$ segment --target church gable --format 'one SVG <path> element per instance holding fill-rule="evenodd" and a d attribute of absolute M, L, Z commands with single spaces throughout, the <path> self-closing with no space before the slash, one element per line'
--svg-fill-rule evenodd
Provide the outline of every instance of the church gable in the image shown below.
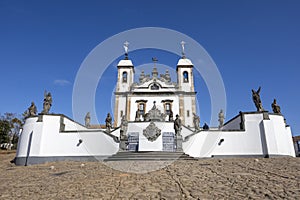
<path fill-rule="evenodd" d="M 131 91 L 134 92 L 140 92 L 138 91 L 145 92 L 156 92 L 171 91 L 175 91 L 176 89 L 176 83 L 166 82 L 163 80 L 159 78 L 153 78 L 143 83 L 134 83 L 131 88 Z"/>
<path fill-rule="evenodd" d="M 177 87 L 177 83 L 171 82 L 171 78 L 168 70 L 166 70 L 165 74 L 160 74 L 160 76 L 158 76 L 158 72 L 156 68 L 157 67 L 154 67 L 152 73 L 152 77 L 150 77 L 150 74 L 145 74 L 144 71 L 142 71 L 139 78 L 139 82 L 134 82 L 131 88 L 131 91 L 136 92 L 140 91 L 144 92 L 149 91 L 147 92 L 162 91 L 175 91 L 176 87 Z"/>

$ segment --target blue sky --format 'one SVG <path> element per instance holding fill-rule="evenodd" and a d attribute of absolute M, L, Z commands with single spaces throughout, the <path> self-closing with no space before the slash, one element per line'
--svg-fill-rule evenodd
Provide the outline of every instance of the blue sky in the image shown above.
<path fill-rule="evenodd" d="M 65 114 L 72 117 L 72 95 L 73 85 L 77 72 L 86 56 L 102 41 L 120 32 L 139 27 L 160 27 L 172 29 L 183 33 L 194 39 L 202 45 L 214 60 L 223 78 L 227 97 L 227 107 L 226 120 L 232 118 L 240 111 L 254 111 L 255 107 L 251 99 L 251 90 L 262 86 L 261 97 L 264 108 L 271 111 L 271 103 L 275 97 L 287 121 L 291 126 L 294 135 L 300 135 L 300 124 L 299 120 L 300 106 L 300 96 L 298 92 L 300 69 L 300 11 L 300 1 L 294 0 L 281 1 L 275 0 L 235 1 L 231 0 L 225 1 L 118 1 L 26 1 L 0 0 L 0 62 L 1 70 L 0 87 L 2 92 L 0 102 L 0 113 L 10 112 L 21 113 L 29 107 L 32 100 L 36 103 L 39 111 L 42 110 L 43 93 L 45 89 L 53 94 L 53 103 L 52 112 Z M 96 103 L 97 114 L 100 122 L 104 121 L 106 113 L 111 111 L 111 91 L 114 87 L 117 72 L 113 62 L 107 69 L 97 88 Z M 167 65 L 175 69 L 178 57 L 169 53 L 150 49 L 129 53 L 135 65 L 151 62 L 152 57 L 157 56 L 160 63 Z M 210 103 L 209 94 L 200 74 L 196 73 L 198 98 L 200 109 L 201 124 L 210 120 Z"/>

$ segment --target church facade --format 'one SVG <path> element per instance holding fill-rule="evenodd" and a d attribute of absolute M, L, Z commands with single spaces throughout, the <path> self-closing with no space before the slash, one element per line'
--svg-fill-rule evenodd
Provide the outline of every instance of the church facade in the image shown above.
<path fill-rule="evenodd" d="M 139 77 L 139 82 L 134 82 L 135 71 L 131 60 L 126 57 L 125 59 L 120 61 L 118 65 L 118 80 L 115 95 L 114 125 L 116 127 L 120 126 L 122 117 L 124 114 L 127 121 L 133 121 L 138 122 L 151 120 L 147 114 L 152 109 L 150 108 L 156 107 L 161 111 L 161 115 L 157 117 L 163 121 L 174 121 L 175 115 L 179 114 L 184 125 L 189 127 L 193 127 L 193 113 L 196 113 L 196 93 L 194 89 L 193 70 L 193 65 L 191 61 L 184 57 L 179 60 L 176 68 L 177 74 L 177 82 L 172 82 L 171 77 L 168 70 L 166 70 L 165 74 L 158 74 L 157 68 L 154 66 L 151 74 L 145 74 L 143 70 Z"/>
<path fill-rule="evenodd" d="M 196 93 L 194 85 L 193 62 L 183 55 L 178 61 L 176 68 L 177 76 L 177 81 L 173 82 L 168 70 L 163 74 L 159 74 L 154 62 L 154 66 L 150 75 L 142 71 L 135 83 L 135 69 L 133 63 L 128 57 L 127 50 L 124 58 L 117 64 L 118 75 L 115 94 L 114 121 L 107 117 L 106 128 L 92 126 L 88 123 L 83 125 L 62 114 L 49 114 L 49 110 L 39 114 L 32 112 L 25 122 L 19 141 L 15 161 L 16 165 L 29 165 L 52 161 L 69 160 L 91 161 L 96 160 L 105 160 L 123 152 L 170 152 L 186 154 L 194 158 L 212 157 L 253 156 L 261 157 L 280 156 L 295 156 L 291 129 L 286 123 L 284 117 L 281 113 L 272 113 L 262 110 L 250 112 L 240 112 L 234 117 L 218 127 L 199 127 L 199 120 L 196 113 Z"/>

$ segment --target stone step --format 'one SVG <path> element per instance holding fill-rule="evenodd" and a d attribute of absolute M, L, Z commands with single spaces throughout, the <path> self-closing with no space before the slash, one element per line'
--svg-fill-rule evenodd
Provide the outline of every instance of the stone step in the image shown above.
<path fill-rule="evenodd" d="M 183 160 L 194 160 L 194 158 L 182 152 L 160 152 L 153 151 L 149 152 L 119 152 L 111 156 L 104 160 L 105 161 L 112 161 L 131 160 L 178 160 L 176 159 Z"/>

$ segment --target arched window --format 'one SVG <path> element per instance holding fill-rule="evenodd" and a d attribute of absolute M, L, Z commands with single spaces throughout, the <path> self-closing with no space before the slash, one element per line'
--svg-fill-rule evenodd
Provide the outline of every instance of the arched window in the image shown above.
<path fill-rule="evenodd" d="M 138 106 L 138 110 L 139 114 L 143 116 L 145 113 L 145 103 L 139 103 Z"/>
<path fill-rule="evenodd" d="M 183 74 L 183 82 L 189 82 L 188 72 L 186 71 L 184 71 Z"/>
<path fill-rule="evenodd" d="M 165 106 L 165 112 L 168 116 L 170 114 L 171 110 L 171 103 L 166 103 Z"/>
<path fill-rule="evenodd" d="M 167 99 L 165 100 L 160 101 L 163 103 L 164 107 L 164 115 L 165 113 L 168 117 L 168 120 L 171 121 L 173 121 L 173 117 L 172 104 L 173 100 Z"/>
<path fill-rule="evenodd" d="M 126 83 L 127 81 L 127 72 L 123 72 L 122 77 L 122 82 Z"/>

